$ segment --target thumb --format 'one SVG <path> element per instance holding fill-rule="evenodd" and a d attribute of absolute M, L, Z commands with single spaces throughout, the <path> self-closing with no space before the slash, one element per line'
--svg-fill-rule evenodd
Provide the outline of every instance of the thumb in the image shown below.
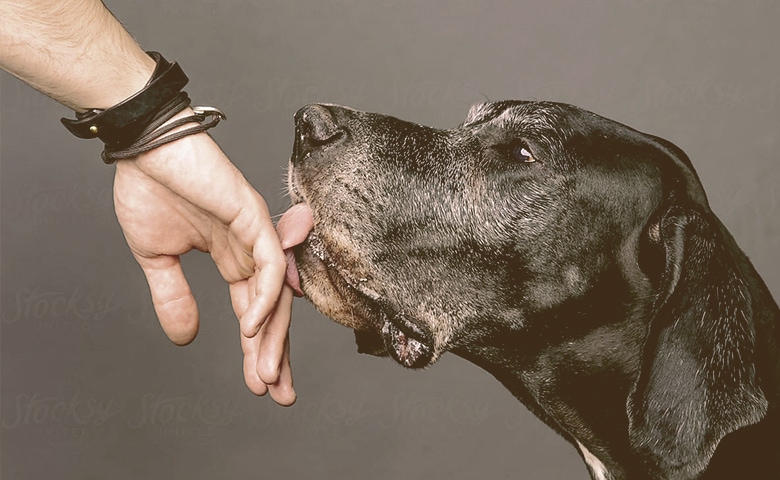
<path fill-rule="evenodd" d="M 161 255 L 151 258 L 135 256 L 145 275 L 149 286 L 155 311 L 162 328 L 170 340 L 176 345 L 186 345 L 193 341 L 197 334 L 199 326 L 199 316 L 196 302 L 182 270 L 180 261 L 178 256 Z"/>

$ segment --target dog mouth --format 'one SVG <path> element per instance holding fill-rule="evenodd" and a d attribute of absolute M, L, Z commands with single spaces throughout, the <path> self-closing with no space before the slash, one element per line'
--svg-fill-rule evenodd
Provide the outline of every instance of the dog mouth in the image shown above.
<path fill-rule="evenodd" d="M 305 297 L 326 315 L 334 309 L 332 303 L 342 301 L 348 304 L 346 310 L 350 310 L 350 322 L 333 316 L 333 320 L 355 329 L 358 352 L 381 356 L 389 355 L 402 366 L 414 369 L 425 367 L 434 360 L 431 335 L 409 320 L 382 295 L 369 287 L 365 278 L 353 278 L 352 274 L 335 261 L 322 237 L 318 234 L 312 210 L 307 203 L 303 202 L 294 205 L 283 214 L 277 226 L 288 262 L 285 283 L 290 286 L 298 297 Z M 316 282 L 307 282 L 307 275 L 301 275 L 299 262 L 317 262 L 319 271 L 325 271 L 331 292 L 323 296 L 311 291 L 317 288 Z M 363 317 L 356 326 L 354 317 L 355 312 L 361 312 Z"/>
<path fill-rule="evenodd" d="M 407 320 L 401 315 L 397 315 L 391 319 L 385 316 L 381 331 L 386 350 L 395 361 L 407 368 L 415 369 L 424 367 L 432 362 L 433 354 L 430 341 L 425 333 L 413 323 Z"/>

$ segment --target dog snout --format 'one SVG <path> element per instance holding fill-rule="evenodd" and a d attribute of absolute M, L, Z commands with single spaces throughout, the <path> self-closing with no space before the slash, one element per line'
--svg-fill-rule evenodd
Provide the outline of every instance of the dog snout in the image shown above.
<path fill-rule="evenodd" d="M 344 133 L 344 129 L 338 125 L 334 116 L 327 106 L 315 104 L 302 107 L 295 115 L 296 134 L 295 145 L 295 155 L 293 160 L 298 162 L 304 160 L 313 151 L 335 142 L 342 137 Z"/>

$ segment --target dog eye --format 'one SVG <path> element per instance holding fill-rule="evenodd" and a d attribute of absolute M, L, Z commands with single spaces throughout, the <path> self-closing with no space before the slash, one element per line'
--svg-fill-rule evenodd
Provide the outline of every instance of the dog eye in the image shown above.
<path fill-rule="evenodd" d="M 536 161 L 535 159 L 524 144 L 517 144 L 513 146 L 511 151 L 514 158 L 525 163 L 531 163 Z"/>

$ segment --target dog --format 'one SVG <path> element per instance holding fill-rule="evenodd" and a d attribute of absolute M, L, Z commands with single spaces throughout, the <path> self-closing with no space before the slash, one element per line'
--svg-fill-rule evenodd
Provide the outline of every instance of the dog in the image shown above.
<path fill-rule="evenodd" d="M 577 448 L 593 479 L 780 479 L 780 311 L 767 288 L 744 253 L 711 210 L 699 178 L 686 154 L 672 143 L 568 104 L 538 101 L 500 101 L 474 105 L 461 125 L 447 131 L 335 105 L 308 105 L 295 113 L 295 139 L 287 178 L 292 205 L 277 225 L 291 252 L 287 282 L 329 318 L 354 330 L 359 352 L 390 357 L 408 369 L 425 368 L 449 351 L 492 373 L 523 405 Z"/>

